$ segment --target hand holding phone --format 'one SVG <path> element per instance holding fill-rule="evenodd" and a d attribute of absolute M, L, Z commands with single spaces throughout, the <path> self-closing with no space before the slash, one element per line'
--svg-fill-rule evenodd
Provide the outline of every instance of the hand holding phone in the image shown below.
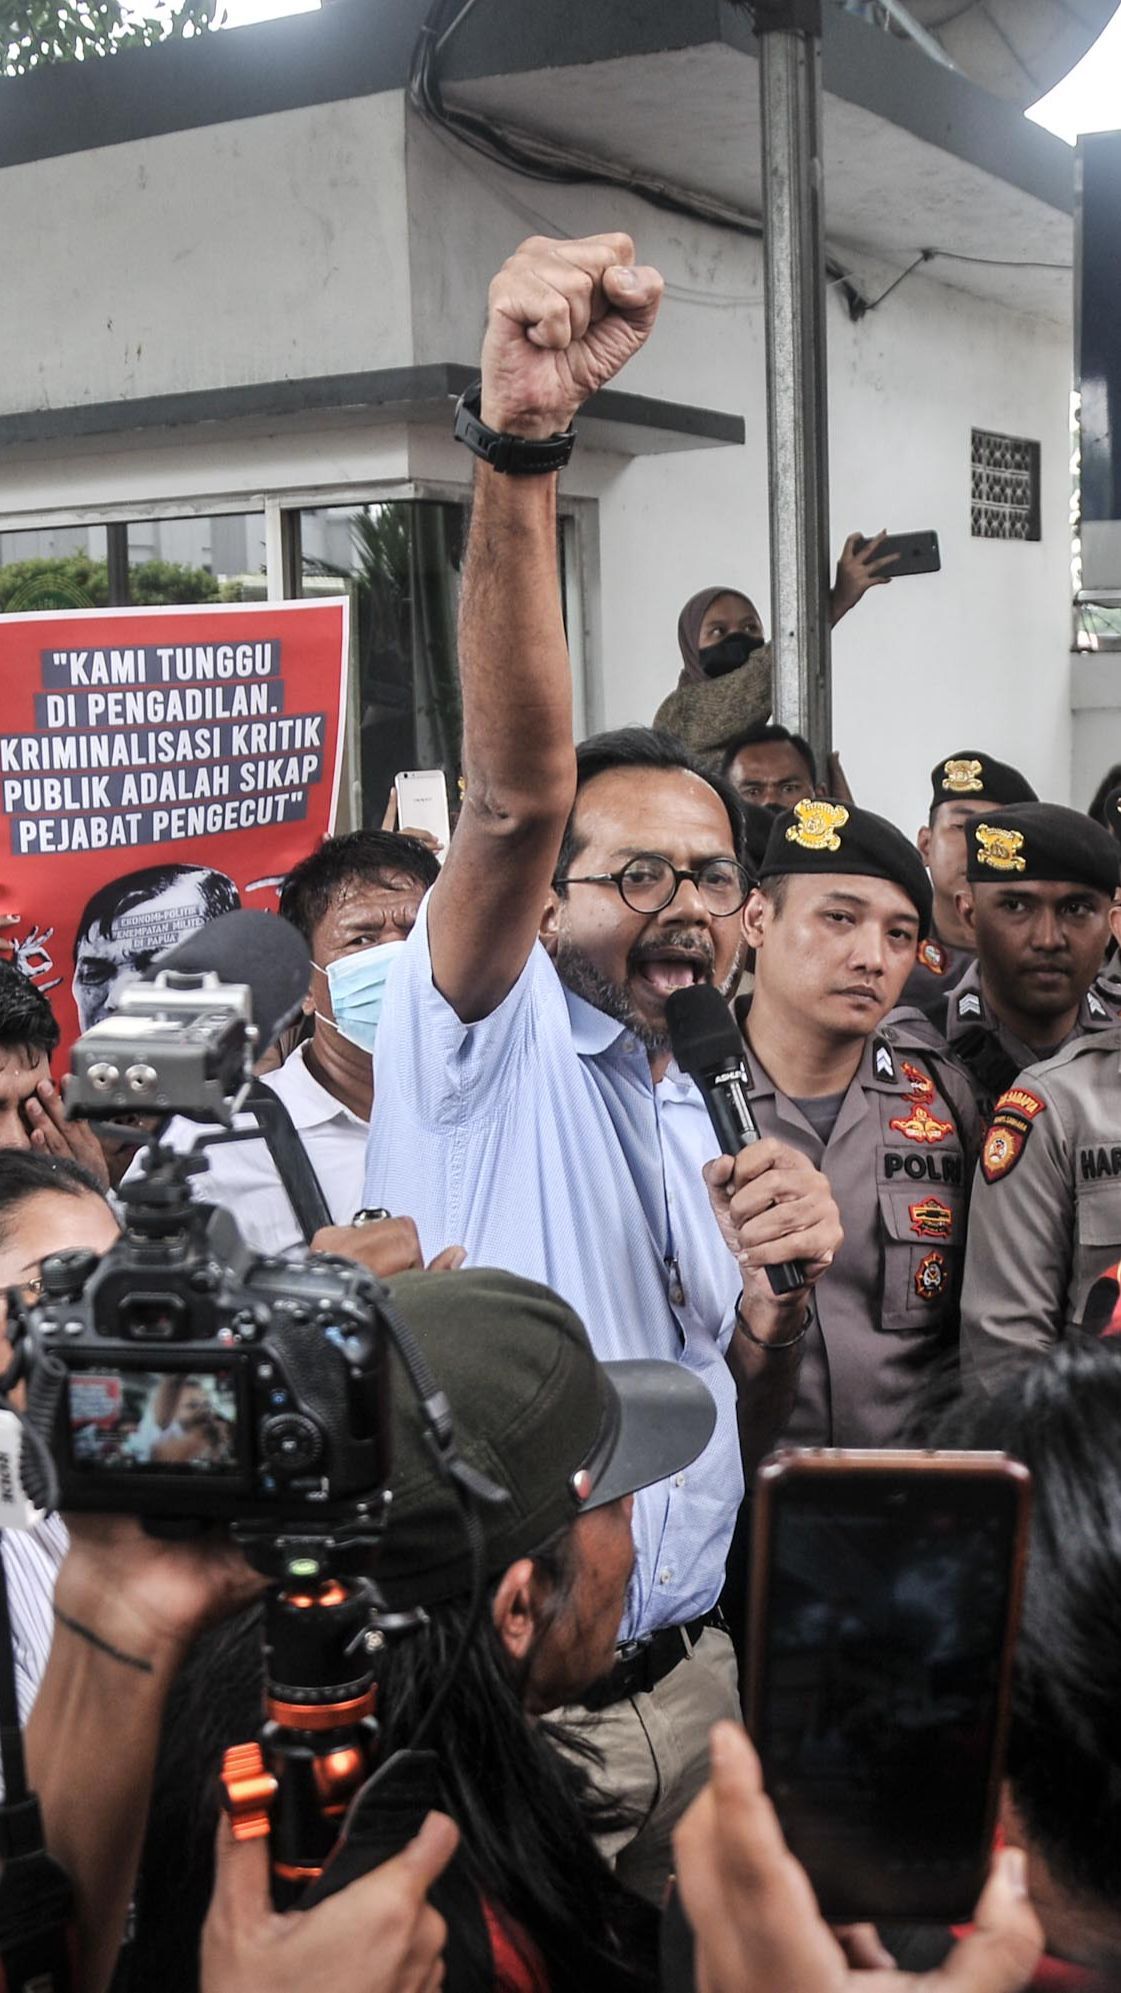
<path fill-rule="evenodd" d="M 443 769 L 404 771 L 397 774 L 394 785 L 397 802 L 397 827 L 401 835 L 419 835 L 442 865 L 450 839 L 450 824 L 446 781 Z"/>
<path fill-rule="evenodd" d="M 1030 1480 L 1024 1466 L 997 1454 L 791 1451 L 766 1461 L 757 1476 L 749 1636 L 748 1722 L 763 1765 L 765 1782 L 791 1850 L 807 1869 L 823 1913 L 830 1922 L 883 1921 L 962 1922 L 968 1915 L 988 1867 L 996 1821 L 1025 1551 Z"/>
<path fill-rule="evenodd" d="M 678 1894 L 695 1939 L 692 1979 L 708 1993 L 772 1993 L 785 1988 L 828 1988 L 830 1993 L 903 1993 L 904 1986 L 919 1993 L 927 1978 L 900 1975 L 872 1927 L 835 1935 L 822 1917 L 805 1872 L 791 1857 L 772 1807 L 764 1796 L 760 1764 L 748 1738 L 733 1723 L 717 1723 L 710 1737 L 711 1778 L 673 1833 Z M 1023 1851 L 1009 1847 L 998 1857 L 973 1918 L 975 1929 L 957 1944 L 929 1984 L 975 1989 L 975 1993 L 1007 1993 L 1030 1984 L 1041 1951 L 1043 1933 L 1026 1894 Z"/>
<path fill-rule="evenodd" d="M 874 555 L 873 572 L 877 579 L 892 580 L 912 575 L 939 572 L 941 568 L 940 550 L 937 532 L 932 530 L 920 530 L 896 535 L 880 534 L 872 541 L 855 534 L 850 544 L 855 555 L 867 558 Z"/>

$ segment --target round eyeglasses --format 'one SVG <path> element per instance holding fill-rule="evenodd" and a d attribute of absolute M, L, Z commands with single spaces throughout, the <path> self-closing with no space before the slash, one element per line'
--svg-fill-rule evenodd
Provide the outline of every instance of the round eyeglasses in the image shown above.
<path fill-rule="evenodd" d="M 648 914 L 659 912 L 672 903 L 684 879 L 691 881 L 708 912 L 715 917 L 725 917 L 735 913 L 743 906 L 751 890 L 752 882 L 746 870 L 737 861 L 719 858 L 692 869 L 676 869 L 665 856 L 641 853 L 615 872 L 596 875 L 572 876 L 555 880 L 554 885 L 559 888 L 583 883 L 613 886 L 633 911 Z"/>

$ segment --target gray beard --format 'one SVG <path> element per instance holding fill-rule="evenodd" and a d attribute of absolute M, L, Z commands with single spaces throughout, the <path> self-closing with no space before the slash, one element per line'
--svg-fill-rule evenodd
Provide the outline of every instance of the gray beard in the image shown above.
<path fill-rule="evenodd" d="M 610 982 L 583 951 L 568 942 L 559 939 L 553 961 L 557 972 L 568 989 L 598 1010 L 622 1023 L 649 1053 L 657 1055 L 670 1051 L 671 1045 L 668 1029 L 658 1029 L 637 1012 L 632 1002 L 628 985 Z M 738 964 L 719 994 L 727 996 L 738 974 Z"/>

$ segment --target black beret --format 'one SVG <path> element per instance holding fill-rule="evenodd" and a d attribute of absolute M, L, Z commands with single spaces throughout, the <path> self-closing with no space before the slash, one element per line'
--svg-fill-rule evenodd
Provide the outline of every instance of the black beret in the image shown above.
<path fill-rule="evenodd" d="M 1121 844 L 1121 785 L 1109 791 L 1102 807 L 1102 815 L 1106 827 L 1117 841 Z"/>
<path fill-rule="evenodd" d="M 929 933 L 932 903 L 930 880 L 916 849 L 897 827 L 872 812 L 830 800 L 804 799 L 775 820 L 759 875 L 760 879 L 787 874 L 825 874 L 880 877 L 896 883 L 912 900 L 920 918 L 920 939 Z"/>
<path fill-rule="evenodd" d="M 932 809 L 944 803 L 959 800 L 975 800 L 1005 807 L 1038 800 L 1036 792 L 1018 770 L 977 750 L 963 750 L 935 765 L 931 773 L 932 791 Z"/>
<path fill-rule="evenodd" d="M 974 817 L 967 828 L 967 879 L 973 883 L 999 883 L 1010 880 L 1068 882 L 1089 886 L 1111 896 L 1118 884 L 1121 855 L 1117 844 L 1105 828 L 1079 811 L 1056 805 L 1035 802 Z"/>

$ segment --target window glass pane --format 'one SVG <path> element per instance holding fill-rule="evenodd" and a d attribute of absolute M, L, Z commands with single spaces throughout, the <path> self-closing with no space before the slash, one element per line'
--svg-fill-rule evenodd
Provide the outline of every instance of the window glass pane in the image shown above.
<path fill-rule="evenodd" d="M 10 613 L 98 607 L 108 605 L 107 538 L 105 526 L 65 526 L 26 531 L 0 532 L 0 613 Z"/>
<path fill-rule="evenodd" d="M 129 600 L 134 604 L 261 600 L 266 597 L 264 512 L 253 513 L 130 522 L 128 526 Z"/>
<path fill-rule="evenodd" d="M 354 658 L 358 681 L 352 710 L 357 714 L 364 822 L 381 823 L 393 780 L 398 771 L 441 767 L 447 772 L 450 808 L 456 809 L 462 723 L 454 633 L 467 511 L 461 504 L 396 499 L 383 503 L 303 511 L 299 522 L 304 596 L 350 589 L 355 607 Z"/>

